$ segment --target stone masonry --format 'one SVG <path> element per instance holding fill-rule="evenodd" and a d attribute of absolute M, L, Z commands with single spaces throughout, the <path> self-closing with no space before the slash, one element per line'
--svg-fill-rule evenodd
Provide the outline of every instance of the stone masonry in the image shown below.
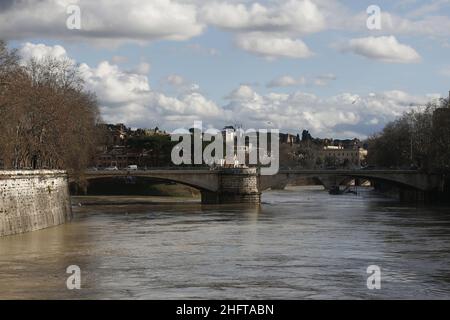
<path fill-rule="evenodd" d="M 72 216 L 68 186 L 67 174 L 63 171 L 38 170 L 40 171 L 0 171 L 0 237 L 10 235 L 43 229 L 49 227 L 59 225 L 71 220 Z"/>
<path fill-rule="evenodd" d="M 236 168 L 234 169 L 224 169 L 219 172 L 219 188 L 218 192 L 214 192 L 202 191 L 202 203 L 207 204 L 240 203 L 247 203 L 260 204 L 261 194 L 259 190 L 258 174 L 256 168 Z"/>

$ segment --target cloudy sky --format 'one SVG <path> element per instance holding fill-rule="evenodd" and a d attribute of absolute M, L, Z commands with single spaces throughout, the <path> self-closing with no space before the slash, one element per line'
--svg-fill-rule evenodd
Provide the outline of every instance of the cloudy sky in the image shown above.
<path fill-rule="evenodd" d="M 315 136 L 364 137 L 378 131 L 387 122 L 409 109 L 441 96 L 447 96 L 450 86 L 450 0 L 349 1 L 315 0 L 127 0 L 1 0 L 0 5 L 0 37 L 19 49 L 24 59 L 49 55 L 69 58 L 78 63 L 88 88 L 96 92 L 104 120 L 115 123 L 122 122 L 132 127 L 159 127 L 169 129 L 192 126 L 194 120 L 203 120 L 204 126 L 222 127 L 229 124 L 242 124 L 246 128 L 277 128 L 295 133 L 307 128 Z M 381 30 L 370 30 L 367 26 L 367 7 L 375 4 L 381 8 Z M 81 9 L 81 30 L 67 28 L 68 6 L 75 4 Z"/>

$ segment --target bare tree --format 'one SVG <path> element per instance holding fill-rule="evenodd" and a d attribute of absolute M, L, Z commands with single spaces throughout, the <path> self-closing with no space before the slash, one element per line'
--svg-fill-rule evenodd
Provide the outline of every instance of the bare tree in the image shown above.
<path fill-rule="evenodd" d="M 411 111 L 406 113 L 397 120 L 387 124 L 382 132 L 374 135 L 368 139 L 369 151 L 369 163 L 373 165 L 388 167 L 403 167 L 416 166 L 427 170 L 442 169 L 448 169 L 450 166 L 450 111 L 447 99 L 442 99 L 438 102 L 430 102 L 420 111 Z"/>
<path fill-rule="evenodd" d="M 95 95 L 85 90 L 83 80 L 79 72 L 79 67 L 69 60 L 64 60 L 47 57 L 39 60 L 33 59 L 20 64 L 16 51 L 8 50 L 4 42 L 0 42 L 0 80 L 1 84 L 0 99 L 0 124 L 4 132 L 0 141 L 1 157 L 5 168 L 53 168 L 70 170 L 74 175 L 80 175 L 89 164 L 94 154 L 97 140 L 97 126 L 100 121 L 99 113 Z"/>

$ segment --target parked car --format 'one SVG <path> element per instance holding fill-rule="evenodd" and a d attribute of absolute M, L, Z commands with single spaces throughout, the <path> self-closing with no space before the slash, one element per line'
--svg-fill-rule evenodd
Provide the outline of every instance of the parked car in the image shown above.
<path fill-rule="evenodd" d="M 136 165 L 128 165 L 127 168 L 127 170 L 132 171 L 136 171 L 138 170 L 138 166 Z"/>
<path fill-rule="evenodd" d="M 116 166 L 113 166 L 105 168 L 105 171 L 118 171 L 118 167 Z"/>

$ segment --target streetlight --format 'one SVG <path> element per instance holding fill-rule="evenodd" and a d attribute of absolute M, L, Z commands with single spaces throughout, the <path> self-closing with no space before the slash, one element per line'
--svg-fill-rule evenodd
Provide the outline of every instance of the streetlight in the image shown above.
<path fill-rule="evenodd" d="M 413 136 L 415 129 L 415 116 L 414 112 L 411 116 L 410 121 L 410 157 L 410 164 L 412 167 L 413 163 Z"/>

